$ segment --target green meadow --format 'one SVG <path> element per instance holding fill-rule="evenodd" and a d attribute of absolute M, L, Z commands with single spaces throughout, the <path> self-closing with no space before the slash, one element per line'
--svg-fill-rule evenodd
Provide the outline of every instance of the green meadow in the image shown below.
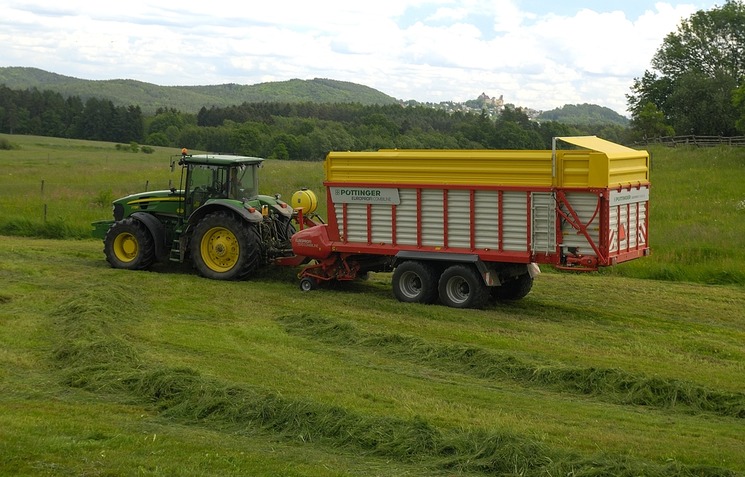
<path fill-rule="evenodd" d="M 114 271 L 104 260 L 101 242 L 88 238 L 91 221 L 108 218 L 112 198 L 142 190 L 178 186 L 180 173 L 169 170 L 171 150 L 155 148 L 154 154 L 126 152 L 115 144 L 0 135 L 15 147 L 0 155 L 0 475 L 293 476 L 457 476 L 514 475 L 537 476 L 745 476 L 745 182 L 745 149 L 652 149 L 651 256 L 593 274 L 562 273 L 544 269 L 526 299 L 477 311 L 400 303 L 392 297 L 389 274 L 372 274 L 368 280 L 302 293 L 293 269 L 271 268 L 244 282 L 217 282 L 198 277 L 188 265 L 159 265 L 149 272 Z M 265 161 L 261 193 L 289 195 L 303 186 L 322 192 L 322 163 Z"/>

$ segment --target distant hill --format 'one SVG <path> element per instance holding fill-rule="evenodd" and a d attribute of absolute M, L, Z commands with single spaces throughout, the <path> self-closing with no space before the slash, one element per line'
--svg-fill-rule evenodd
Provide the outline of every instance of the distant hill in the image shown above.
<path fill-rule="evenodd" d="M 594 126 L 608 124 L 616 124 L 626 127 L 629 123 L 629 119 L 621 115 L 609 108 L 587 103 L 572 105 L 568 104 L 556 109 L 540 113 L 537 117 L 538 120 L 551 121 L 574 125 Z"/>
<path fill-rule="evenodd" d="M 108 99 L 118 106 L 139 105 L 144 113 L 151 114 L 158 108 L 174 108 L 181 111 L 195 113 L 203 107 L 217 106 L 222 107 L 250 102 L 280 102 L 359 103 L 365 105 L 381 105 L 397 103 L 396 99 L 372 88 L 358 84 L 328 79 L 292 80 L 251 85 L 228 84 L 199 86 L 164 86 L 128 79 L 100 80 L 87 80 L 57 74 L 35 68 L 21 67 L 0 67 L 0 83 L 12 89 L 22 89 L 35 88 L 57 92 L 65 96 L 78 96 L 85 100 L 91 97 Z"/>

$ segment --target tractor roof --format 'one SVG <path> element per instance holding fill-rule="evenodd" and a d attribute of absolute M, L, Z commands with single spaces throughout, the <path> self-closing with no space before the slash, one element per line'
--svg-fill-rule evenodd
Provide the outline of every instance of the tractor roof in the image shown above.
<path fill-rule="evenodd" d="M 203 164 L 228 166 L 233 165 L 248 165 L 259 164 L 265 160 L 263 158 L 244 156 L 221 154 L 200 154 L 196 155 L 187 155 L 182 157 L 182 162 L 192 164 Z"/>

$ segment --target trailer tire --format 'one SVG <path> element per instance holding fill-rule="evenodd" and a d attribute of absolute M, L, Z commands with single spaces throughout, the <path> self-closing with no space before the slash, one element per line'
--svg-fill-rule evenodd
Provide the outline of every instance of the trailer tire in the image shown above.
<path fill-rule="evenodd" d="M 308 292 L 318 288 L 318 281 L 314 278 L 309 277 L 305 277 L 301 279 L 299 285 L 302 292 Z"/>
<path fill-rule="evenodd" d="M 532 288 L 533 282 L 533 278 L 527 273 L 511 279 L 503 283 L 497 287 L 493 287 L 491 291 L 492 297 L 497 301 L 515 301 L 523 298 L 529 293 Z"/>
<path fill-rule="evenodd" d="M 207 278 L 221 280 L 240 280 L 245 278 L 259 267 L 261 260 L 260 240 L 258 230 L 254 224 L 240 219 L 227 211 L 218 211 L 205 216 L 197 225 L 194 230 L 191 253 L 195 267 L 201 275 Z"/>
<path fill-rule="evenodd" d="M 445 305 L 456 308 L 481 308 L 485 306 L 489 298 L 489 293 L 488 288 L 480 275 L 475 268 L 469 265 L 458 264 L 451 266 L 445 270 L 440 278 L 438 287 L 440 300 Z"/>
<path fill-rule="evenodd" d="M 108 262 L 113 268 L 133 270 L 141 270 L 149 268 L 155 262 L 155 245 L 154 240 L 146 226 L 140 221 L 130 217 L 112 224 L 105 236 L 104 243 L 104 253 Z"/>
<path fill-rule="evenodd" d="M 438 276 L 436 268 L 429 263 L 413 260 L 409 260 L 401 263 L 395 268 L 392 278 L 392 286 L 394 295 L 399 301 L 409 303 L 432 304 L 437 300 L 438 293 L 437 286 Z"/>

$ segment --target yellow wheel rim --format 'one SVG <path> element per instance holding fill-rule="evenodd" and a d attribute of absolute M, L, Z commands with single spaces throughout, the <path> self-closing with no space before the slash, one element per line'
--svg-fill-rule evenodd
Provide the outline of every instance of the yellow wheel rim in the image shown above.
<path fill-rule="evenodd" d="M 201 257 L 207 267 L 216 272 L 226 272 L 232 269 L 237 262 L 240 252 L 240 246 L 236 237 L 231 231 L 223 227 L 215 227 L 208 230 L 204 235 L 201 241 L 200 246 Z"/>
<path fill-rule="evenodd" d="M 139 244 L 136 237 L 133 234 L 125 232 L 118 235 L 115 237 L 113 245 L 113 252 L 116 258 L 122 262 L 131 262 L 138 256 L 139 250 Z"/>

